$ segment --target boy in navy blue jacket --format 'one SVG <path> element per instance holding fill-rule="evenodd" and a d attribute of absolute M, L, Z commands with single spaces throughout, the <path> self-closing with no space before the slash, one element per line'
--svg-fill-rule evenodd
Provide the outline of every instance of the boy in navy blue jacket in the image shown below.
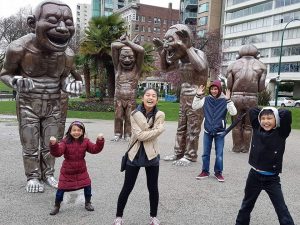
<path fill-rule="evenodd" d="M 198 89 L 193 101 L 192 108 L 196 110 L 203 107 L 204 115 L 204 135 L 203 139 L 202 172 L 195 179 L 201 179 L 205 178 L 209 176 L 209 171 L 210 157 L 213 139 L 215 143 L 216 158 L 214 168 L 214 174 L 216 178 L 219 182 L 224 182 L 224 178 L 222 174 L 223 168 L 223 159 L 224 137 L 224 133 L 226 126 L 226 116 L 227 110 L 231 116 L 236 115 L 237 111 L 233 103 L 230 99 L 230 91 L 226 89 L 226 95 L 222 94 L 221 83 L 219 80 L 215 80 L 209 87 L 209 96 L 204 97 L 205 88 L 202 84 Z"/>
<path fill-rule="evenodd" d="M 281 187 L 279 173 L 282 173 L 282 166 L 283 156 L 285 149 L 285 142 L 291 131 L 291 125 L 292 119 L 290 111 L 283 109 L 278 110 L 273 107 L 266 107 L 262 109 L 256 108 L 251 108 L 249 112 L 253 131 L 251 145 L 251 149 L 249 159 L 249 163 L 252 167 L 247 178 L 244 198 L 236 220 L 236 225 L 249 225 L 250 221 L 250 215 L 254 207 L 256 201 L 261 191 L 265 190 L 269 196 L 274 207 L 281 225 L 294 225 L 293 220 L 285 203 Z"/>

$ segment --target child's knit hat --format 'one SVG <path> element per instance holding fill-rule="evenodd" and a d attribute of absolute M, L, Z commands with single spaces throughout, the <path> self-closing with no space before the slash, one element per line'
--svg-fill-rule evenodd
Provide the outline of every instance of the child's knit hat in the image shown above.
<path fill-rule="evenodd" d="M 259 124 L 260 122 L 260 116 L 263 111 L 267 110 L 271 110 L 273 113 L 276 121 L 276 125 L 275 129 L 276 128 L 280 127 L 280 120 L 279 113 L 277 108 L 268 106 L 268 107 L 261 108 L 263 109 L 259 112 L 258 116 Z"/>

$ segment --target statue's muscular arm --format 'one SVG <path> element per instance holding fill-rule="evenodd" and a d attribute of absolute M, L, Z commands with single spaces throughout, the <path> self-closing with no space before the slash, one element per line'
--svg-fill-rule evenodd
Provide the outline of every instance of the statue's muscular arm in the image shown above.
<path fill-rule="evenodd" d="M 265 82 L 267 73 L 267 69 L 265 65 L 266 64 L 264 64 L 260 62 L 260 67 L 261 67 L 259 72 L 260 72 L 261 75 L 259 81 L 258 91 L 260 92 L 264 90 L 265 90 Z"/>
<path fill-rule="evenodd" d="M 193 68 L 199 72 L 200 72 L 204 71 L 208 69 L 208 62 L 206 57 L 204 53 L 200 50 L 196 49 L 192 47 L 186 50 L 190 61 L 193 66 Z"/>
<path fill-rule="evenodd" d="M 119 41 L 116 41 L 111 44 L 112 55 L 112 59 L 115 71 L 116 70 L 117 70 L 119 62 L 119 50 L 126 45 L 124 44 Z"/>
<path fill-rule="evenodd" d="M 13 42 L 8 46 L 3 64 L 3 67 L 0 73 L 0 78 L 4 83 L 12 88 L 14 88 L 14 83 L 13 83 L 15 75 L 21 76 L 20 69 L 21 71 L 20 64 L 25 50 L 24 50 L 23 46 Z"/>
<path fill-rule="evenodd" d="M 232 64 L 228 66 L 226 77 L 227 77 L 227 89 L 231 91 L 232 92 L 233 83 L 234 79 L 234 75 L 232 70 L 233 64 Z"/>

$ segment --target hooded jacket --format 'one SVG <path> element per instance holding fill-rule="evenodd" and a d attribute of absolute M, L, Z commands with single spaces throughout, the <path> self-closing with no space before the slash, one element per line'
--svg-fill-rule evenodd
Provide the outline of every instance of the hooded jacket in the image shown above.
<path fill-rule="evenodd" d="M 231 100 L 227 100 L 222 92 L 221 83 L 219 80 L 215 80 L 209 87 L 209 91 L 210 95 L 205 97 L 197 95 L 195 96 L 193 101 L 192 108 L 196 110 L 203 107 L 204 115 L 204 128 L 205 132 L 211 134 L 209 135 L 214 135 L 225 131 L 226 127 L 226 122 L 225 118 L 228 110 L 230 115 L 236 115 L 237 111 L 234 104 Z M 215 98 L 211 95 L 211 89 L 214 85 L 217 87 L 219 91 Z"/>
<path fill-rule="evenodd" d="M 96 154 L 102 151 L 104 144 L 104 139 L 100 140 L 97 140 L 96 144 L 92 143 L 89 139 L 85 138 L 81 144 L 78 140 L 68 143 L 65 138 L 59 143 L 53 144 L 55 145 L 50 144 L 50 153 L 55 157 L 59 157 L 64 155 L 64 160 L 61 167 L 58 185 L 58 189 L 71 190 L 75 190 L 91 185 L 91 181 L 88 173 L 85 159 L 86 151 L 92 154 Z"/>
<path fill-rule="evenodd" d="M 272 107 L 266 107 L 262 109 L 256 108 L 251 108 L 249 111 L 250 119 L 253 131 L 252 139 L 251 144 L 251 149 L 249 157 L 249 164 L 256 169 L 269 172 L 277 173 L 277 174 L 282 172 L 282 166 L 283 156 L 285 149 L 285 145 L 286 139 L 289 135 L 291 131 L 291 126 L 292 118 L 290 110 L 281 109 L 277 110 L 276 108 Z M 275 117 L 276 125 L 273 129 L 269 131 L 265 131 L 260 125 L 260 113 L 264 110 L 268 109 L 272 110 Z"/>

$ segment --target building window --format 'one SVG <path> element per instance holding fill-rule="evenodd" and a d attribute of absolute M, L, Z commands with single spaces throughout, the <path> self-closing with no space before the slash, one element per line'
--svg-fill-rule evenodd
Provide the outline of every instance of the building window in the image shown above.
<path fill-rule="evenodd" d="M 148 17 L 148 22 L 151 23 L 152 22 L 152 18 L 150 17 Z"/>
<path fill-rule="evenodd" d="M 145 22 L 145 16 L 141 16 L 141 22 Z"/>
<path fill-rule="evenodd" d="M 151 32 L 151 27 L 148 27 L 148 32 Z"/>
<path fill-rule="evenodd" d="M 139 31 L 139 25 L 135 25 L 135 31 Z"/>
<path fill-rule="evenodd" d="M 141 35 L 140 38 L 141 42 L 144 42 L 144 35 Z"/>
<path fill-rule="evenodd" d="M 257 5 L 240 10 L 228 13 L 227 14 L 227 20 L 230 20 L 239 18 L 255 14 L 263 12 L 270 10 L 272 10 L 273 5 L 273 1 L 270 1 Z"/>
<path fill-rule="evenodd" d="M 141 26 L 141 31 L 144 32 L 145 32 L 145 27 L 143 26 Z"/>
<path fill-rule="evenodd" d="M 206 3 L 199 5 L 199 10 L 198 11 L 199 13 L 208 12 L 209 7 L 209 3 Z"/>
<path fill-rule="evenodd" d="M 208 17 L 206 16 L 204 17 L 200 17 L 199 21 L 199 25 L 202 26 L 203 26 L 207 25 L 208 21 Z"/>
<path fill-rule="evenodd" d="M 200 37 L 204 37 L 207 31 L 208 30 L 200 30 L 198 33 L 199 38 Z"/>
<path fill-rule="evenodd" d="M 275 8 L 286 6 L 298 3 L 300 3 L 300 0 L 276 0 L 275 3 Z"/>

